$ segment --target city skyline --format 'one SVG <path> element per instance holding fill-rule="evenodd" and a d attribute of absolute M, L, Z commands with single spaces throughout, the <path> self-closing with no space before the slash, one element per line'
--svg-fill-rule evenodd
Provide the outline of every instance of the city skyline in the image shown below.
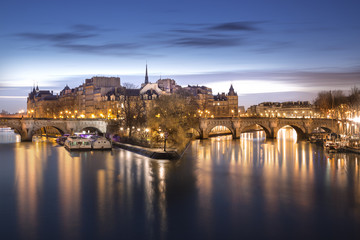
<path fill-rule="evenodd" d="M 0 26 L 2 30 L 0 36 L 0 50 L 2 54 L 0 61 L 0 108 L 13 112 L 25 108 L 27 95 L 33 85 L 38 84 L 41 89 L 47 89 L 59 92 L 67 84 L 72 88 L 81 85 L 85 79 L 94 76 L 119 76 L 122 83 L 128 82 L 140 86 L 144 79 L 145 66 L 148 62 L 150 82 L 154 82 L 160 78 L 171 78 L 181 85 L 205 85 L 212 88 L 214 94 L 227 91 L 231 83 L 239 95 L 239 105 L 248 106 L 266 101 L 313 100 L 318 91 L 336 89 L 347 90 L 359 83 L 360 75 L 359 53 L 360 18 L 356 12 L 360 5 L 357 1 L 320 1 L 314 2 L 294 1 L 290 2 L 278 1 L 226 1 L 211 3 L 203 1 L 185 1 L 172 3 L 161 1 L 152 2 L 122 3 L 111 1 L 96 3 L 80 1 L 70 2 L 20 2 L 1 2 Z"/>

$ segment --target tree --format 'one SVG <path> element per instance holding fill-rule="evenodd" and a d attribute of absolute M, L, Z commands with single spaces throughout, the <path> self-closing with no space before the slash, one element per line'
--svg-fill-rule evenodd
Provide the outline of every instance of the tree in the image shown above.
<path fill-rule="evenodd" d="M 340 107 L 347 103 L 347 98 L 341 90 L 336 90 L 334 91 L 323 91 L 319 92 L 317 98 L 316 98 L 314 103 L 320 110 L 323 114 L 327 115 L 330 113 L 332 117 L 334 117 L 339 114 L 338 110 L 342 109 L 344 109 Z"/>
<path fill-rule="evenodd" d="M 186 143 L 186 133 L 189 129 L 194 128 L 198 124 L 198 120 L 196 116 L 196 112 L 198 107 L 194 98 L 190 96 L 186 96 L 178 94 L 174 94 L 170 95 L 163 95 L 153 101 L 153 105 L 150 109 L 148 113 L 147 121 L 148 126 L 151 130 L 153 140 L 157 141 L 161 133 L 168 133 L 168 138 L 167 140 L 170 146 L 172 145 L 178 148 L 183 147 Z"/>
<path fill-rule="evenodd" d="M 123 96 L 120 101 L 121 102 L 122 110 L 122 117 L 123 119 L 124 127 L 129 130 L 129 137 L 131 137 L 133 132 L 135 129 L 144 127 L 146 122 L 145 104 L 143 100 L 142 101 L 138 95 L 135 95 L 130 92 L 132 91 L 127 91 L 127 89 L 123 88 L 122 93 Z"/>
<path fill-rule="evenodd" d="M 350 95 L 348 97 L 349 102 L 349 106 L 355 110 L 358 110 L 360 106 L 360 91 L 355 85 L 351 90 Z"/>

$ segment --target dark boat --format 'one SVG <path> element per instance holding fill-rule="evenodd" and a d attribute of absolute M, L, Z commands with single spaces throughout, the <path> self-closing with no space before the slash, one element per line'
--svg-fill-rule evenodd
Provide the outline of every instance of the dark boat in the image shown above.
<path fill-rule="evenodd" d="M 64 134 L 64 135 L 56 139 L 56 141 L 59 145 L 64 146 L 65 142 L 69 136 L 69 134 Z"/>

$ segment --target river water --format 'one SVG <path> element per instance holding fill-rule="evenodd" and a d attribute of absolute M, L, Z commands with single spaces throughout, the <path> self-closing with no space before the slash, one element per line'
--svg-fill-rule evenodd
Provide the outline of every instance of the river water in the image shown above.
<path fill-rule="evenodd" d="M 262 239 L 360 239 L 360 189 L 359 154 L 328 154 L 321 148 L 307 142 L 296 143 L 291 133 L 285 132 L 276 140 L 266 141 L 263 132 L 243 134 L 240 140 L 232 140 L 229 136 L 193 141 L 184 154 L 182 159 L 177 161 L 154 160 L 120 149 L 103 152 L 70 152 L 53 143 L 22 143 L 0 144 L 0 239 L 239 239 L 243 238 Z"/>

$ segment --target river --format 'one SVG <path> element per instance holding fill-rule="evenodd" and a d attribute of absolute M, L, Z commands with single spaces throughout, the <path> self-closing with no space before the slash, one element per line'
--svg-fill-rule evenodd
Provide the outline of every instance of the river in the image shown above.
<path fill-rule="evenodd" d="M 154 160 L 120 149 L 101 152 L 70 152 L 53 143 L 20 143 L 0 144 L 0 239 L 249 239 L 360 239 L 360 156 L 355 154 L 329 154 L 316 145 L 305 142 L 296 142 L 292 130 L 285 130 L 277 140 L 266 141 L 263 132 L 248 133 L 242 134 L 241 139 L 233 140 L 228 136 L 217 137 L 206 140 L 194 140 L 179 161 Z"/>

